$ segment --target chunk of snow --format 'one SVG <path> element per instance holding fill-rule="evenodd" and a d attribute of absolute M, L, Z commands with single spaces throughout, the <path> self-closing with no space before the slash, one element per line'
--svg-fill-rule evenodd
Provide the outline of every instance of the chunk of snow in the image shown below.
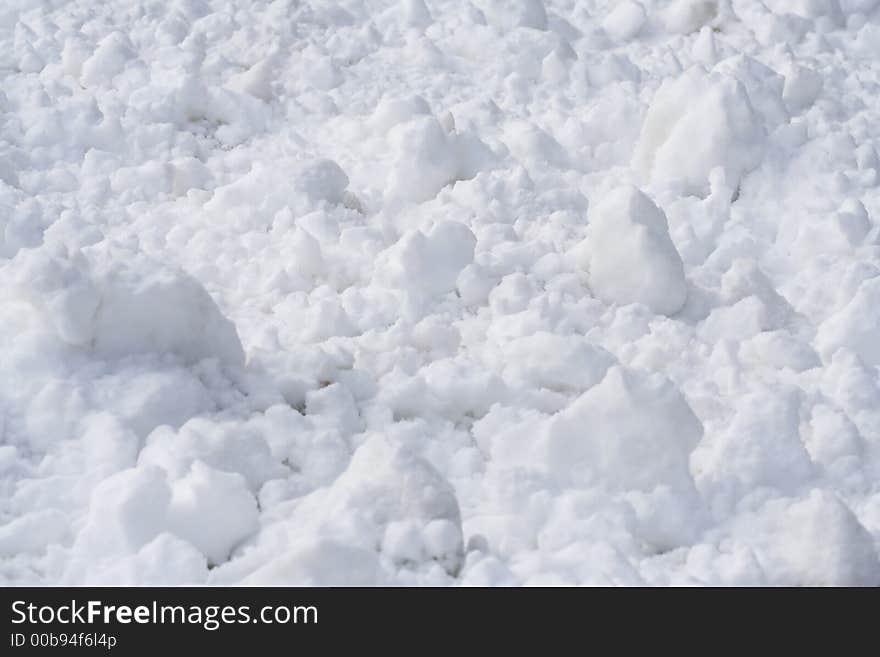
<path fill-rule="evenodd" d="M 830 358 L 837 349 L 842 348 L 850 349 L 868 365 L 876 366 L 880 365 L 880 342 L 877 338 L 880 327 L 880 277 L 875 277 L 861 283 L 855 295 L 846 306 L 823 322 L 817 331 L 815 344 L 818 350 L 825 358 Z"/>
<path fill-rule="evenodd" d="M 712 21 L 718 13 L 718 0 L 674 0 L 662 11 L 662 22 L 668 31 L 679 34 L 689 34 L 697 31 Z"/>
<path fill-rule="evenodd" d="M 699 66 L 688 70 L 678 78 L 665 81 L 656 93 L 646 116 L 636 148 L 632 165 L 642 178 L 655 182 L 679 182 L 688 193 L 703 196 L 709 191 L 709 174 L 713 168 L 720 167 L 724 170 L 728 184 L 735 188 L 746 174 L 759 164 L 763 156 L 766 139 L 766 129 L 757 115 L 743 86 L 736 79 L 716 74 L 708 75 Z"/>
<path fill-rule="evenodd" d="M 659 377 L 643 377 L 617 366 L 610 368 L 602 381 L 588 390 L 549 422 L 542 440 L 547 440 L 547 457 L 550 468 L 561 475 L 583 482 L 595 481 L 612 489 L 635 489 L 649 491 L 659 484 L 685 490 L 692 486 L 688 463 L 689 455 L 702 436 L 702 425 L 675 386 Z"/>
<path fill-rule="evenodd" d="M 610 11 L 602 21 L 602 28 L 613 38 L 620 41 L 627 41 L 637 36 L 646 21 L 647 15 L 643 5 L 633 0 L 625 0 L 614 4 Z"/>
<path fill-rule="evenodd" d="M 682 261 L 669 236 L 667 220 L 662 211 L 643 193 L 633 186 L 616 189 L 599 200 L 590 210 L 587 238 L 589 278 L 591 289 L 604 302 L 617 304 L 642 303 L 658 314 L 673 315 L 685 304 L 687 289 Z"/>
<path fill-rule="evenodd" d="M 246 480 L 240 474 L 220 471 L 212 468 L 199 461 L 195 461 L 188 474 L 174 483 L 168 514 L 168 527 L 174 534 L 185 539 L 200 550 L 213 565 L 226 561 L 233 548 L 257 529 L 258 510 L 256 500 L 247 487 Z"/>

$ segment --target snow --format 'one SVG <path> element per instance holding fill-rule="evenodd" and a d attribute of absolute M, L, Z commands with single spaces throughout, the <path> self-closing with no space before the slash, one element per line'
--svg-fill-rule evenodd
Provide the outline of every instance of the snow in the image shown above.
<path fill-rule="evenodd" d="M 628 41 L 637 35 L 645 23 L 647 17 L 644 7 L 637 2 L 630 0 L 625 0 L 616 4 L 601 22 L 602 27 L 609 36 L 620 41 Z"/>
<path fill-rule="evenodd" d="M 877 98 L 880 4 L 875 0 L 340 0 L 47 2 L 20 0 L 0 6 L 0 580 L 3 584 L 508 585 L 880 585 L 880 166 Z"/>
<path fill-rule="evenodd" d="M 673 0 L 662 12 L 661 16 L 664 27 L 671 33 L 688 34 L 698 31 L 717 17 L 720 4 L 718 0 Z"/>
<path fill-rule="evenodd" d="M 609 304 L 642 303 L 657 314 L 672 315 L 679 311 L 685 303 L 687 295 L 686 281 L 682 261 L 669 235 L 667 220 L 660 209 L 637 188 L 630 186 L 608 192 L 590 211 L 585 248 L 589 250 L 588 263 L 590 287 L 596 296 Z"/>
<path fill-rule="evenodd" d="M 663 82 L 651 102 L 634 155 L 633 166 L 642 178 L 653 183 L 673 182 L 683 186 L 686 193 L 703 196 L 709 189 L 709 175 L 717 166 L 723 170 L 726 182 L 735 190 L 745 175 L 761 162 L 766 139 L 767 128 L 762 116 L 756 113 L 753 101 L 742 84 L 736 77 L 719 72 L 707 73 L 701 65 L 697 65 L 675 78 Z"/>
<path fill-rule="evenodd" d="M 256 500 L 249 490 L 242 474 L 216 470 L 196 460 L 187 475 L 175 482 L 168 512 L 168 527 L 175 535 L 188 541 L 208 558 L 210 564 L 216 564 L 224 562 L 234 547 L 243 540 L 256 532 L 258 525 L 258 509 Z"/>

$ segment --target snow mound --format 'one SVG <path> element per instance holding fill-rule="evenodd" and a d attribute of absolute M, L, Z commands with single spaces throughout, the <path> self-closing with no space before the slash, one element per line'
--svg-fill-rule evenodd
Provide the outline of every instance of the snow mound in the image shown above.
<path fill-rule="evenodd" d="M 206 358 L 217 358 L 228 365 L 238 367 L 244 364 L 244 353 L 234 325 L 224 317 L 211 297 L 195 279 L 180 270 L 165 266 L 141 253 L 125 249 L 94 246 L 81 252 L 52 254 L 44 249 L 20 253 L 14 264 L 21 295 L 42 312 L 61 340 L 66 343 L 87 349 L 102 358 L 117 358 L 144 353 L 175 354 L 188 364 Z"/>
<path fill-rule="evenodd" d="M 387 177 L 386 196 L 390 202 L 420 203 L 433 198 L 445 187 L 457 181 L 470 179 L 491 163 L 493 156 L 484 143 L 472 135 L 454 131 L 450 132 L 433 116 L 421 116 L 417 115 L 413 118 L 397 123 L 391 130 L 388 137 L 393 157 Z M 385 105 L 378 109 L 373 121 L 380 125 L 402 120 L 407 113 L 420 109 Z"/>
<path fill-rule="evenodd" d="M 0 586 L 43 584 L 567 585 L 877 584 L 880 525 L 880 185 L 879 0 L 469 0 L 78 2 L 17 0 L 0 6 Z"/>
<path fill-rule="evenodd" d="M 255 545 L 240 558 L 216 569 L 213 581 L 219 583 L 242 580 L 251 584 L 328 585 L 351 583 L 374 585 L 387 581 L 390 573 L 402 568 L 410 573 L 423 572 L 442 581 L 460 571 L 464 554 L 460 513 L 456 495 L 449 483 L 427 462 L 404 448 L 393 445 L 386 437 L 368 436 L 354 454 L 348 467 L 329 488 L 321 489 L 303 498 L 286 513 L 273 513 L 275 522 L 267 531 L 261 532 Z"/>
<path fill-rule="evenodd" d="M 669 32 L 681 34 L 688 34 L 698 31 L 704 26 L 710 23 L 718 14 L 718 0 L 674 0 L 662 11 L 662 21 L 664 26 Z"/>
<path fill-rule="evenodd" d="M 478 0 L 477 5 L 484 13 L 490 24 L 500 30 L 510 30 L 521 27 L 542 30 L 547 28 L 547 16 L 543 0 Z"/>
<path fill-rule="evenodd" d="M 627 41 L 637 36 L 645 23 L 647 16 L 644 6 L 633 0 L 625 0 L 614 4 L 611 10 L 602 21 L 602 28 L 613 38 L 620 41 Z"/>
<path fill-rule="evenodd" d="M 681 309 L 687 297 L 687 289 L 682 261 L 670 238 L 666 216 L 647 196 L 635 187 L 627 186 L 615 190 L 601 198 L 590 210 L 587 238 L 589 280 L 592 291 L 604 302 L 617 304 L 642 303 L 658 314 L 672 315 Z"/>
<path fill-rule="evenodd" d="M 761 118 L 755 111 L 744 86 L 736 78 L 716 73 L 709 73 L 697 65 L 676 78 L 664 81 L 654 96 L 644 122 L 632 162 L 634 168 L 644 180 L 656 183 L 678 183 L 690 194 L 705 196 L 709 190 L 709 174 L 716 166 L 723 169 L 728 184 L 735 190 L 743 177 L 762 161 L 767 138 L 767 130 Z"/>
<path fill-rule="evenodd" d="M 187 540 L 205 555 L 211 565 L 226 561 L 232 549 L 244 539 L 256 531 L 258 524 L 258 512 L 256 500 L 249 491 L 244 477 L 237 473 L 221 472 L 196 460 L 188 474 L 174 483 L 168 513 L 169 528 L 176 535 Z"/>
<path fill-rule="evenodd" d="M 853 298 L 840 310 L 821 324 L 816 336 L 816 347 L 822 355 L 829 359 L 838 348 L 846 348 L 858 355 L 867 365 L 880 366 L 880 344 L 876 338 L 880 329 L 880 277 L 875 277 L 861 283 Z"/>
<path fill-rule="evenodd" d="M 880 563 L 871 537 L 852 512 L 837 496 L 828 491 L 814 489 L 804 498 L 793 500 L 775 500 L 770 502 L 753 517 L 740 521 L 749 531 L 743 535 L 752 548 L 772 584 L 792 586 L 876 586 L 880 580 Z"/>
<path fill-rule="evenodd" d="M 675 386 L 659 377 L 642 377 L 617 366 L 611 368 L 600 383 L 591 388 L 549 422 L 543 439 L 547 441 L 547 456 L 549 465 L 554 471 L 579 481 L 594 481 L 613 489 L 649 491 L 660 485 L 687 490 L 692 484 L 688 463 L 689 455 L 702 437 L 703 427 Z"/>
<path fill-rule="evenodd" d="M 600 381 L 609 367 L 615 362 L 613 356 L 602 349 L 591 344 L 583 336 L 561 336 L 546 332 L 539 332 L 532 335 L 514 339 L 504 346 L 505 376 L 515 382 L 520 382 L 558 390 L 583 391 Z"/>
<path fill-rule="evenodd" d="M 464 268 L 472 263 L 476 244 L 476 239 L 471 230 L 460 222 L 442 221 L 426 232 L 419 230 L 409 231 L 397 242 L 378 257 L 374 279 L 380 284 L 397 289 L 410 290 L 432 296 L 449 292 L 455 289 L 459 274 Z"/>

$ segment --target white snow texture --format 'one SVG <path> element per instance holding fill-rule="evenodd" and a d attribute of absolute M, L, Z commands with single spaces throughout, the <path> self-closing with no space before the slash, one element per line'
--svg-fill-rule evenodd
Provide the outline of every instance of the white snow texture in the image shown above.
<path fill-rule="evenodd" d="M 0 12 L 0 584 L 519 585 L 879 585 L 880 561 L 880 1 L 867 0 L 5 0 Z"/>

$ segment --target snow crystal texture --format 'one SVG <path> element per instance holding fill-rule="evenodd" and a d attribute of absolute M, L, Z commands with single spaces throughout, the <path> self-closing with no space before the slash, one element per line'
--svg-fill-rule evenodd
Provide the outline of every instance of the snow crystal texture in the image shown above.
<path fill-rule="evenodd" d="M 880 1 L 868 0 L 6 0 L 0 4 L 0 584 L 501 585 L 878 585 L 880 570 Z"/>

